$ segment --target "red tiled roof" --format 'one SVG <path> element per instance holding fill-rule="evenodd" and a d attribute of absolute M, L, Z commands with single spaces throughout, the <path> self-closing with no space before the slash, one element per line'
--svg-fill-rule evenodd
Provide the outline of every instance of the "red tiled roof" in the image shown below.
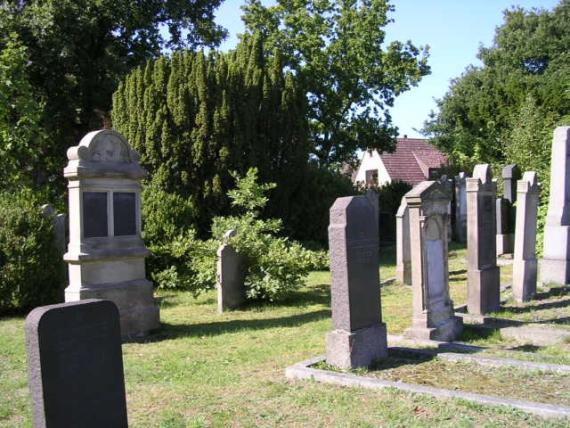
<path fill-rule="evenodd" d="M 448 164 L 448 160 L 446 156 L 430 144 L 424 139 L 398 138 L 395 151 L 391 153 L 383 152 L 380 156 L 390 176 L 393 181 L 399 180 L 414 185 L 429 178 L 429 168 L 439 168 Z"/>

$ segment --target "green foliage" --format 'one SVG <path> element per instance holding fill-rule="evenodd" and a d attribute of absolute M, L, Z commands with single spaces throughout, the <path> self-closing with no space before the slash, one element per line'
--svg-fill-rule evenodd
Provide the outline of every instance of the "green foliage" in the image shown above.
<path fill-rule="evenodd" d="M 0 191 L 0 311 L 16 309 L 28 309 L 35 306 L 46 304 L 55 303 L 60 296 L 65 282 L 63 261 L 59 252 L 55 246 L 54 234 L 52 220 L 44 216 L 41 212 L 40 207 L 43 203 L 42 196 L 27 189 L 16 192 Z"/>
<path fill-rule="evenodd" d="M 120 85 L 114 96 L 113 121 L 114 127 L 123 134 L 141 155 L 141 162 L 150 173 L 156 186 L 167 193 L 178 195 L 195 203 L 194 224 L 199 236 L 206 237 L 212 217 L 229 212 L 230 206 L 227 192 L 235 182 L 229 171 L 233 170 L 243 175 L 249 167 L 257 167 L 262 180 L 277 183 L 278 187 L 270 202 L 269 212 L 284 217 L 293 201 L 293 195 L 299 189 L 308 157 L 305 115 L 306 102 L 295 77 L 291 72 L 284 72 L 278 52 L 266 57 L 260 36 L 251 36 L 242 41 L 233 52 L 225 54 L 212 52 L 208 55 L 184 51 L 174 52 L 170 58 L 162 57 L 134 70 Z"/>
<path fill-rule="evenodd" d="M 40 159 L 40 149 L 46 141 L 40 122 L 43 104 L 37 97 L 27 75 L 28 63 L 28 55 L 26 47 L 22 45 L 16 33 L 10 33 L 0 38 L 0 168 L 3 177 L 1 187 L 6 188 L 32 184 L 32 172 L 37 170 Z"/>
<path fill-rule="evenodd" d="M 396 96 L 416 85 L 424 75 L 430 74 L 427 64 L 428 48 L 417 48 L 409 41 L 405 43 L 395 41 L 385 46 L 385 28 L 391 21 L 389 14 L 394 8 L 385 0 L 346 1 L 342 0 L 278 0 L 274 6 L 264 6 L 260 0 L 248 0 L 243 9 L 247 34 L 261 33 L 270 49 L 277 48 L 282 52 L 284 65 L 295 72 L 301 82 L 309 103 L 308 115 L 311 147 L 312 154 L 318 159 L 321 165 L 338 164 L 354 158 L 357 149 L 374 148 L 381 150 L 392 148 L 397 131 L 391 123 L 391 119 L 386 107 L 392 106 Z"/>
<path fill-rule="evenodd" d="M 35 174 L 36 184 L 42 184 L 49 180 L 58 180 L 62 185 L 61 172 L 65 159 L 63 155 L 69 146 L 75 145 L 86 132 L 109 124 L 108 115 L 111 105 L 111 96 L 121 78 L 132 68 L 160 55 L 163 48 L 172 49 L 186 47 L 217 46 L 226 32 L 214 23 L 214 12 L 222 0 L 197 0 L 190 2 L 174 0 L 141 0 L 137 1 L 93 0 L 5 0 L 0 7 L 0 50 L 6 46 L 6 35 L 17 34 L 18 41 L 25 47 L 29 61 L 26 71 L 35 96 L 43 99 L 46 103 L 41 109 L 41 129 L 47 133 L 46 144 L 34 147 L 34 153 L 43 160 Z"/>
<path fill-rule="evenodd" d="M 223 241 L 224 234 L 231 229 L 236 230 L 236 236 L 230 239 L 230 243 L 244 258 L 247 267 L 245 277 L 245 282 L 248 298 L 273 301 L 292 289 L 303 285 L 305 277 L 311 269 L 326 269 L 326 255 L 322 252 L 312 252 L 305 249 L 299 244 L 277 236 L 281 229 L 281 221 L 277 219 L 260 219 L 259 215 L 267 203 L 266 192 L 276 186 L 272 183 L 264 184 L 257 183 L 257 169 L 251 168 L 243 179 L 236 174 L 236 188 L 230 191 L 234 206 L 244 212 L 238 216 L 217 217 L 212 220 L 212 238 L 206 241 L 199 240 L 192 230 L 180 231 L 178 235 L 170 239 L 164 239 L 150 247 L 155 259 L 152 271 L 152 279 L 162 288 L 180 288 L 190 290 L 196 293 L 215 287 L 216 279 L 216 250 Z"/>

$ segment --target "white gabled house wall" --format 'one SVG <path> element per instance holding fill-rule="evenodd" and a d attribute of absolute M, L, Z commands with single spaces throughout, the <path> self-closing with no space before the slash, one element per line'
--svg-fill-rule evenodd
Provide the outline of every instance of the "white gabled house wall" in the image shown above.
<path fill-rule="evenodd" d="M 392 180 L 377 150 L 365 150 L 355 178 L 355 184 L 366 185 L 366 171 L 376 171 L 377 175 L 377 185 L 380 186 L 391 182 Z"/>

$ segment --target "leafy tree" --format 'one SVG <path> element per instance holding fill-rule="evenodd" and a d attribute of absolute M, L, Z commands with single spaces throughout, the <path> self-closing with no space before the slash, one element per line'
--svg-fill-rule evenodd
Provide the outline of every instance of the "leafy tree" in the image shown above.
<path fill-rule="evenodd" d="M 424 131 L 434 138 L 434 142 L 450 155 L 455 162 L 467 168 L 478 162 L 501 163 L 520 162 L 523 168 L 529 167 L 547 173 L 552 129 L 555 125 L 565 123 L 564 117 L 570 113 L 570 55 L 568 51 L 570 44 L 570 0 L 563 0 L 551 11 L 514 8 L 504 12 L 504 23 L 497 29 L 493 46 L 480 48 L 478 56 L 484 65 L 477 67 L 470 66 L 460 77 L 454 80 L 448 92 L 438 103 L 438 112 L 427 121 Z M 541 180 L 546 178 L 543 172 Z"/>
<path fill-rule="evenodd" d="M 51 176 L 60 177 L 66 149 L 77 142 L 89 130 L 108 125 L 108 115 L 111 105 L 111 96 L 121 78 L 132 68 L 160 55 L 162 50 L 185 47 L 216 46 L 225 35 L 225 31 L 213 23 L 213 12 L 223 0 L 194 0 L 190 2 L 175 0 L 140 0 L 135 2 L 111 0 L 4 0 L 0 6 L 0 48 L 6 45 L 5 34 L 15 33 L 26 50 L 30 61 L 26 71 L 35 94 L 41 95 L 45 101 L 41 124 L 48 136 L 49 145 L 35 146 L 36 154 L 44 160 L 44 169 L 35 172 L 35 182 L 41 183 Z"/>
<path fill-rule="evenodd" d="M 275 6 L 263 6 L 260 0 L 248 0 L 243 8 L 247 34 L 262 33 L 270 53 L 277 47 L 283 56 L 283 65 L 294 72 L 299 79 L 308 99 L 309 134 L 312 153 L 322 166 L 353 160 L 357 149 L 374 148 L 382 150 L 392 148 L 397 131 L 386 108 L 392 106 L 396 96 L 416 85 L 423 76 L 429 73 L 427 48 L 417 48 L 409 41 L 405 43 L 395 41 L 385 46 L 385 28 L 391 21 L 388 15 L 394 8 L 385 0 L 278 0 Z"/>

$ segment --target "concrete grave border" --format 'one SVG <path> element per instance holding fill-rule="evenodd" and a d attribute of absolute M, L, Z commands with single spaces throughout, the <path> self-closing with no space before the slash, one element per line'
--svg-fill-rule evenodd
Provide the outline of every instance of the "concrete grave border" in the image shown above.
<path fill-rule="evenodd" d="M 310 367 L 324 361 L 325 357 L 321 355 L 301 362 L 286 368 L 285 373 L 286 378 L 293 380 L 313 380 L 318 382 L 351 387 L 359 387 L 371 389 L 378 389 L 391 388 L 412 393 L 426 394 L 439 399 L 446 399 L 451 398 L 460 399 L 484 405 L 505 406 L 516 408 L 532 414 L 547 418 L 570 418 L 570 407 L 503 398 L 485 395 L 431 387 L 422 385 L 391 381 L 341 372 L 334 372 Z"/>

